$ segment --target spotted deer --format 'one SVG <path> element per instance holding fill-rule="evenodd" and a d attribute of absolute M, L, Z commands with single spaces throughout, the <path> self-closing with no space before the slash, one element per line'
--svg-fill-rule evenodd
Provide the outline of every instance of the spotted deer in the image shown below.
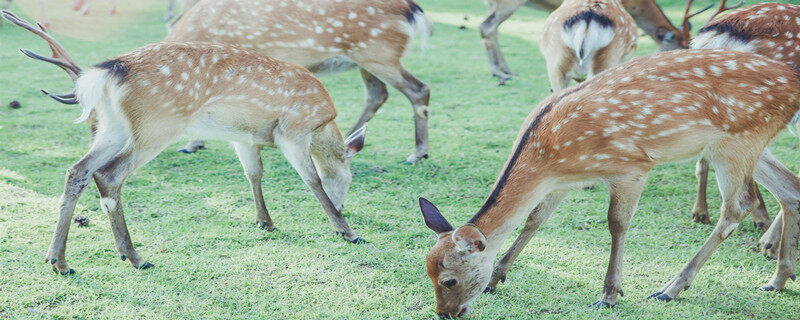
<path fill-rule="evenodd" d="M 65 103 L 81 104 L 83 112 L 77 122 L 82 122 L 92 115 L 96 122 L 96 129 L 89 152 L 67 170 L 65 188 L 59 203 L 60 215 L 47 257 L 54 270 L 62 274 L 72 273 L 65 259 L 66 240 L 77 199 L 93 177 L 101 196 L 101 209 L 108 214 L 119 255 L 140 270 L 152 267 L 134 249 L 123 214 L 120 192 L 123 182 L 131 173 L 151 160 L 182 134 L 231 141 L 252 189 L 258 226 L 271 231 L 275 228 L 263 200 L 261 185 L 262 167 L 260 152 L 263 147 L 274 147 L 280 150 L 319 200 L 335 230 L 349 242 L 364 242 L 349 226 L 341 214 L 345 195 L 351 182 L 350 160 L 363 147 L 365 128 L 360 129 L 344 141 L 335 123 L 336 110 L 325 88 L 310 72 L 298 66 L 270 58 L 253 51 L 222 44 L 162 42 L 148 45 L 83 70 L 73 61 L 65 50 L 40 24 L 38 28 L 4 10 L 2 16 L 45 39 L 53 51 L 52 59 L 23 50 L 30 57 L 52 63 L 64 69 L 75 82 L 75 92 L 63 95 L 50 95 Z"/>
<path fill-rule="evenodd" d="M 800 6 L 796 5 L 773 3 L 760 3 L 743 8 L 712 20 L 700 30 L 698 34 L 691 42 L 692 48 L 726 48 L 757 53 L 770 58 L 784 62 L 796 67 L 800 66 Z M 774 225 L 770 219 L 758 189 L 754 186 L 753 192 L 759 196 L 761 203 L 754 213 L 754 222 L 757 227 L 766 231 L 759 242 L 759 246 L 765 255 L 772 258 L 776 258 L 782 224 L 781 213 L 777 216 Z M 702 158 L 697 162 L 696 171 L 698 182 L 698 194 L 693 210 L 693 218 L 694 222 L 710 223 L 706 199 L 706 193 L 709 162 Z M 720 8 L 724 8 L 726 2 L 722 0 Z"/>
<path fill-rule="evenodd" d="M 566 0 L 546 19 L 540 49 L 545 58 L 552 91 L 557 91 L 568 87 L 570 79 L 582 80 L 591 77 L 604 70 L 628 60 L 637 47 L 638 37 L 635 22 L 628 12 L 626 12 L 618 0 Z"/>
<path fill-rule="evenodd" d="M 610 192 L 608 219 L 612 242 L 608 269 L 600 298 L 591 306 L 600 307 L 614 306 L 622 292 L 622 265 L 625 239 L 649 171 L 657 164 L 690 159 L 701 155 L 715 167 L 723 200 L 722 215 L 711 235 L 691 261 L 653 297 L 667 302 L 687 288 L 712 253 L 736 228 L 739 222 L 759 203 L 749 187 L 755 179 L 775 195 L 784 211 L 784 224 L 776 272 L 763 290 L 782 289 L 789 278 L 794 278 L 800 222 L 800 179 L 764 150 L 772 138 L 789 123 L 797 125 L 800 106 L 800 71 L 786 64 L 752 53 L 716 50 L 677 50 L 638 58 L 608 70 L 576 86 L 554 93 L 539 104 L 524 121 L 511 153 L 484 204 L 464 226 L 453 228 L 435 206 L 425 199 L 419 199 L 425 224 L 437 234 L 439 240 L 427 255 L 427 272 L 434 285 L 438 312 L 442 316 L 462 316 L 469 311 L 471 303 L 484 289 L 493 290 L 533 234 L 548 218 L 571 190 L 599 182 L 607 182 Z M 504 241 L 527 216 L 523 231 L 494 269 L 493 263 Z"/>
<path fill-rule="evenodd" d="M 498 38 L 498 27 L 523 5 L 531 7 L 538 10 L 551 11 L 555 10 L 562 4 L 562 0 L 483 0 L 487 7 L 489 15 L 480 25 L 480 32 L 487 52 L 491 74 L 498 78 L 498 84 L 503 85 L 515 75 L 508 66 L 499 47 Z M 654 0 L 621 0 L 622 5 L 633 18 L 638 26 L 654 39 L 662 51 L 688 47 L 689 39 L 681 29 L 675 27 L 669 20 Z"/>
<path fill-rule="evenodd" d="M 416 3 L 410 0 L 350 1 L 317 0 L 309 1 L 263 0 L 244 1 L 232 0 L 206 0 L 199 3 L 182 17 L 168 35 L 165 41 L 199 41 L 231 44 L 256 51 L 271 57 L 301 65 L 318 75 L 337 72 L 359 67 L 366 89 L 366 103 L 362 114 L 349 131 L 354 132 L 370 120 L 388 97 L 386 83 L 392 85 L 409 99 L 413 107 L 414 115 L 416 148 L 412 154 L 406 158 L 406 163 L 414 163 L 428 156 L 428 117 L 430 89 L 405 69 L 401 63 L 401 58 L 408 49 L 413 35 L 420 34 L 423 42 L 431 32 L 431 22 Z M 192 153 L 195 147 L 202 144 L 192 143 L 183 151 Z"/>
<path fill-rule="evenodd" d="M 46 6 L 45 0 L 38 0 L 40 9 L 40 13 L 43 26 L 49 26 L 49 20 L 47 16 L 46 10 Z M 3 10 L 7 10 L 10 6 L 13 1 L 14 0 L 3 0 L 2 9 Z M 2 24 L 3 20 L 4 19 L 0 19 L 0 25 Z"/>

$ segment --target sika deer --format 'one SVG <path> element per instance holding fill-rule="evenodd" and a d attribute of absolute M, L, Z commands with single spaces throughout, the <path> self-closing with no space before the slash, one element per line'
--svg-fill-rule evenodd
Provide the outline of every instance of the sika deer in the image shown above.
<path fill-rule="evenodd" d="M 612 236 L 611 255 L 602 293 L 593 306 L 613 306 L 622 292 L 621 275 L 625 238 L 648 174 L 655 164 L 689 159 L 701 155 L 714 165 L 723 199 L 722 217 L 702 248 L 680 273 L 654 296 L 660 300 L 671 300 L 688 287 L 711 253 L 733 232 L 740 221 L 759 203 L 748 187 L 755 180 L 767 187 L 778 199 L 784 211 L 784 224 L 777 270 L 764 290 L 781 289 L 794 274 L 800 222 L 800 179 L 763 150 L 771 139 L 791 121 L 795 126 L 800 105 L 800 72 L 785 64 L 751 53 L 717 50 L 678 50 L 640 58 L 608 70 L 581 84 L 556 93 L 543 101 L 525 120 L 511 154 L 484 205 L 466 225 L 454 229 L 431 203 L 421 198 L 420 203 L 425 222 L 438 236 L 438 241 L 427 256 L 427 271 L 435 289 L 438 313 L 442 316 L 460 316 L 468 312 L 471 302 L 486 288 L 490 290 L 504 277 L 509 265 L 539 226 L 543 224 L 570 190 L 605 181 L 610 188 L 609 227 Z M 503 242 L 527 216 L 528 220 L 519 238 L 493 271 L 493 262 Z"/>
<path fill-rule="evenodd" d="M 431 32 L 431 23 L 417 4 L 410 0 L 358 1 L 309 1 L 255 0 L 246 2 L 234 0 L 206 0 L 199 3 L 179 20 L 167 37 L 165 41 L 204 41 L 229 44 L 251 49 L 272 57 L 304 66 L 316 74 L 332 73 L 359 67 L 366 87 L 366 104 L 363 112 L 349 132 L 354 132 L 370 120 L 388 97 L 386 83 L 392 85 L 406 96 L 412 104 L 414 113 L 416 149 L 406 159 L 406 163 L 414 163 L 428 156 L 428 134 L 427 123 L 430 88 L 417 79 L 403 67 L 400 60 L 408 49 L 410 40 L 415 33 L 423 35 L 423 42 Z"/>
<path fill-rule="evenodd" d="M 4 10 L 2 15 L 14 23 L 40 36 L 48 42 L 53 52 L 53 59 L 22 50 L 30 57 L 55 64 L 65 70 L 75 82 L 75 94 L 52 96 L 65 103 L 80 103 L 84 110 L 77 122 L 85 121 L 91 114 L 97 121 L 97 129 L 89 152 L 68 170 L 65 188 L 59 204 L 60 216 L 47 258 L 54 270 L 62 274 L 72 273 L 65 260 L 65 247 L 71 219 L 78 198 L 93 176 L 101 195 L 101 209 L 109 215 L 118 251 L 123 261 L 129 259 L 134 267 L 142 269 L 153 267 L 134 250 L 123 215 L 120 191 L 124 180 L 134 171 L 154 158 L 183 133 L 204 138 L 224 139 L 232 142 L 252 188 L 257 214 L 257 224 L 270 231 L 275 228 L 264 203 L 261 188 L 262 167 L 260 152 L 264 146 L 279 148 L 321 203 L 336 231 L 350 242 L 364 242 L 352 230 L 341 215 L 344 198 L 351 182 L 350 159 L 362 148 L 364 141 L 363 127 L 344 141 L 335 123 L 336 110 L 325 88 L 310 72 L 295 65 L 269 58 L 255 52 L 220 44 L 163 42 L 148 45 L 99 64 L 87 70 L 81 70 L 56 40 L 40 25 L 38 29 Z"/>
<path fill-rule="evenodd" d="M 800 66 L 800 6 L 796 5 L 773 3 L 760 3 L 737 10 L 721 17 L 710 21 L 691 42 L 692 48 L 728 48 L 734 50 L 753 52 L 780 61 L 796 67 Z M 762 203 L 754 212 L 753 217 L 756 227 L 767 231 L 762 237 L 759 244 L 763 253 L 768 257 L 776 258 L 782 223 L 781 214 L 777 215 L 774 225 L 770 219 L 760 193 L 755 186 L 753 192 L 757 194 Z M 698 194 L 693 210 L 693 218 L 694 222 L 710 223 L 706 199 L 706 191 L 708 172 L 708 162 L 702 158 L 697 162 L 696 173 L 698 180 Z M 720 8 L 724 8 L 726 2 L 722 0 Z"/>
<path fill-rule="evenodd" d="M 562 4 L 562 0 L 483 0 L 490 14 L 480 26 L 480 31 L 488 56 L 491 74 L 498 78 L 498 84 L 502 85 L 514 75 L 505 61 L 498 42 L 498 27 L 524 4 L 539 10 L 553 11 Z M 636 24 L 655 40 L 661 51 L 688 47 L 689 39 L 682 30 L 674 27 L 658 5 L 652 0 L 621 0 L 622 5 L 635 20 Z"/>
<path fill-rule="evenodd" d="M 546 60 L 551 87 L 551 92 L 561 90 L 568 87 L 571 78 L 580 81 L 591 77 L 604 70 L 628 60 L 637 47 L 638 37 L 634 20 L 624 9 L 618 0 L 565 0 L 559 8 L 554 11 L 545 22 L 543 38 L 540 44 L 540 49 Z"/>

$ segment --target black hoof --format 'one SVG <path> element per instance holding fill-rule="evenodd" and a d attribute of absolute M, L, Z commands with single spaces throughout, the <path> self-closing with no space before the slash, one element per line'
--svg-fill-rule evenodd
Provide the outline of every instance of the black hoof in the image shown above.
<path fill-rule="evenodd" d="M 663 293 L 661 292 L 657 292 L 655 293 L 654 293 L 646 297 L 646 299 L 650 299 L 655 298 Z"/>
<path fill-rule="evenodd" d="M 667 302 L 668 302 L 673 300 L 674 299 L 666 294 L 661 294 L 657 296 L 654 298 L 660 301 Z"/>
<path fill-rule="evenodd" d="M 261 229 L 265 230 L 269 232 L 276 230 L 276 227 L 268 227 L 267 223 L 265 222 L 256 222 L 256 225 Z"/>
<path fill-rule="evenodd" d="M 344 239 L 351 243 L 356 244 L 363 244 L 367 243 L 367 241 L 360 237 L 357 237 L 357 238 L 353 240 L 350 240 Z"/>
<path fill-rule="evenodd" d="M 51 265 L 56 263 L 57 261 L 57 259 L 55 258 L 50 259 L 49 261 Z"/>
<path fill-rule="evenodd" d="M 121 255 L 120 257 L 122 261 L 126 261 L 127 257 L 125 255 Z"/>
<path fill-rule="evenodd" d="M 774 291 L 775 289 L 775 287 L 771 285 L 767 285 L 765 286 L 760 288 L 760 290 L 767 291 Z"/>
<path fill-rule="evenodd" d="M 601 308 L 612 308 L 615 306 L 613 305 L 603 301 L 597 301 L 589 305 L 589 307 L 594 308 L 600 309 Z"/>
<path fill-rule="evenodd" d="M 494 294 L 496 289 L 495 288 L 487 287 L 486 287 L 483 292 L 483 293 L 487 293 Z"/>
<path fill-rule="evenodd" d="M 61 272 L 54 269 L 54 272 L 63 276 L 75 274 L 76 273 L 75 270 L 70 268 L 70 269 L 66 270 L 68 271 Z"/>
<path fill-rule="evenodd" d="M 767 243 L 764 248 L 766 249 L 770 249 L 773 245 L 772 243 Z"/>
<path fill-rule="evenodd" d="M 146 262 L 140 266 L 136 267 L 136 265 L 134 268 L 141 270 L 153 268 L 154 266 L 154 265 L 148 262 Z"/>
<path fill-rule="evenodd" d="M 190 154 L 194 152 L 187 150 L 189 149 L 183 148 L 178 150 L 176 151 L 178 152 L 184 153 L 186 154 Z"/>

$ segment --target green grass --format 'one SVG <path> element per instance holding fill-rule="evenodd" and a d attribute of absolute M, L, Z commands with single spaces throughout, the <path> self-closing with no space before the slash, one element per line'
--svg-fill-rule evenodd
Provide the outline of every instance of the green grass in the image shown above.
<path fill-rule="evenodd" d="M 428 51 L 412 50 L 405 60 L 408 69 L 431 86 L 431 158 L 411 167 L 399 163 L 413 148 L 412 112 L 407 100 L 395 90 L 370 125 L 366 147 L 352 162 L 353 181 L 344 212 L 352 227 L 370 243 L 354 246 L 335 236 L 318 203 L 277 150 L 264 150 L 266 203 L 279 229 L 271 234 L 255 227 L 251 192 L 230 145 L 212 141 L 206 150 L 192 156 L 170 152 L 186 141 L 180 141 L 130 178 L 122 191 L 126 216 L 137 249 L 157 268 L 138 272 L 117 257 L 107 218 L 101 211 L 95 187 L 87 188 L 75 213 L 91 218 L 90 226 L 71 230 L 66 259 L 79 273 L 67 277 L 55 276 L 43 259 L 57 218 L 56 205 L 63 187 L 65 169 L 87 151 L 88 127 L 71 123 L 80 113 L 76 107 L 60 105 L 40 95 L 39 89 L 65 90 L 72 85 L 60 69 L 28 60 L 15 50 L 21 46 L 45 53 L 43 42 L 19 28 L 0 26 L 0 103 L 20 100 L 22 109 L 0 109 L 0 318 L 153 319 L 179 318 L 274 319 L 298 318 L 373 319 L 434 318 L 434 296 L 423 261 L 436 236 L 423 225 L 415 199 L 420 196 L 431 198 L 454 224 L 464 223 L 481 205 L 507 156 L 523 118 L 547 93 L 549 86 L 536 35 L 547 14 L 522 8 L 501 31 L 501 44 L 509 64 L 520 75 L 502 88 L 490 76 L 477 29 L 486 11 L 478 0 L 419 0 L 437 23 Z M 690 222 L 694 194 L 693 162 L 658 166 L 651 174 L 628 236 L 622 284 L 626 295 L 613 310 L 595 310 L 585 307 L 600 294 L 611 242 L 606 226 L 607 188 L 574 192 L 529 244 L 496 294 L 479 296 L 468 319 L 571 318 L 671 319 L 675 318 L 794 319 L 800 318 L 798 283 L 789 283 L 784 292 L 760 292 L 754 288 L 767 282 L 775 266 L 754 249 L 760 235 L 747 220 L 715 253 L 697 277 L 691 289 L 669 304 L 643 300 L 674 275 L 700 246 L 713 227 Z M 101 44 L 58 37 L 81 65 L 89 65 L 164 37 L 160 6 L 141 16 L 140 22 Z M 337 121 L 343 129 L 351 124 L 362 108 L 363 89 L 356 71 L 323 78 L 340 111 Z M 773 144 L 773 152 L 794 171 L 800 154 L 797 139 L 783 132 Z M 683 0 L 662 0 L 666 13 L 676 21 L 681 14 Z M 711 182 L 709 198 L 713 218 L 718 217 L 719 197 Z M 642 37 L 639 55 L 655 52 L 652 40 Z M 769 197 L 768 210 L 778 212 L 777 204 Z"/>

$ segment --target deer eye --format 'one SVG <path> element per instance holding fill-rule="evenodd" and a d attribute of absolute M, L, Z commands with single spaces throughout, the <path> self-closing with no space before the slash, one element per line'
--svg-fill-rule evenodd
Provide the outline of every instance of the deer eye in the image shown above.
<path fill-rule="evenodd" d="M 451 288 L 457 284 L 457 280 L 455 279 L 450 279 L 445 281 L 444 282 L 443 280 L 442 285 L 447 288 Z"/>

